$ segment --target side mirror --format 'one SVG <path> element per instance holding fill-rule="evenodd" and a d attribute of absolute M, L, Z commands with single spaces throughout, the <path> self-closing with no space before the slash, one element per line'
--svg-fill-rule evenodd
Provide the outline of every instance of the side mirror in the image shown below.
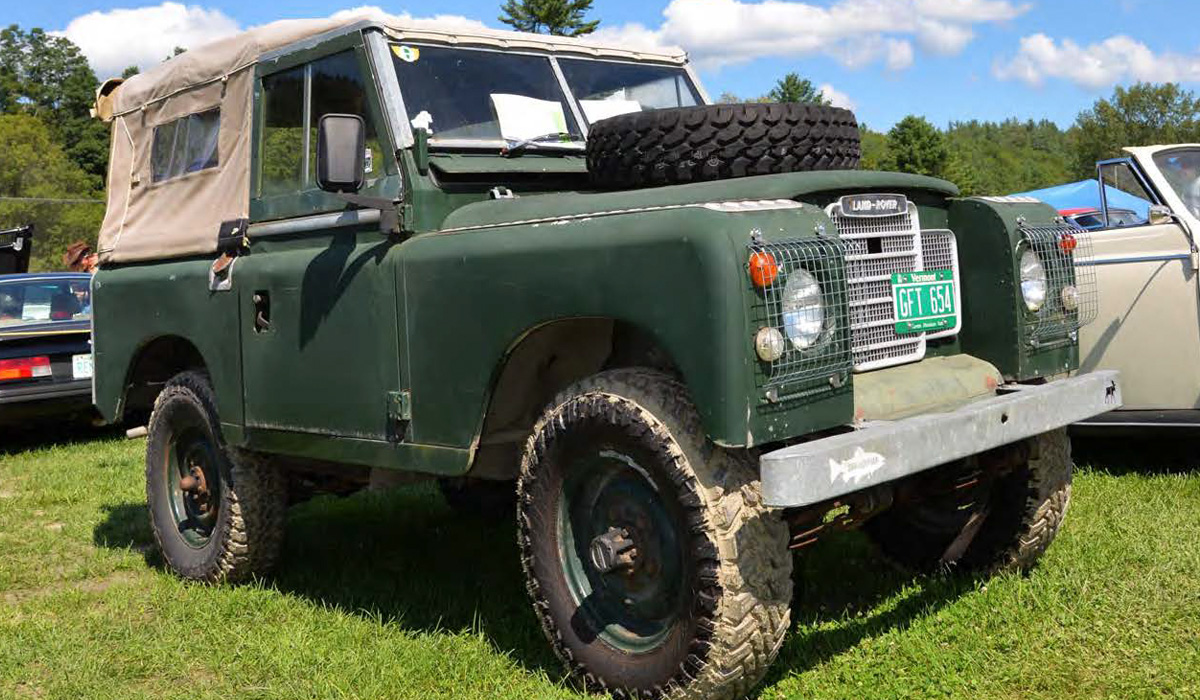
<path fill-rule="evenodd" d="M 365 122 L 360 116 L 344 114 L 326 114 L 319 119 L 317 133 L 317 184 L 321 190 L 337 193 L 356 193 L 363 187 L 365 176 Z"/>
<path fill-rule="evenodd" d="M 1173 222 L 1175 218 L 1169 207 L 1162 205 L 1151 205 L 1149 209 L 1148 220 L 1151 225 L 1156 225 L 1167 224 Z"/>

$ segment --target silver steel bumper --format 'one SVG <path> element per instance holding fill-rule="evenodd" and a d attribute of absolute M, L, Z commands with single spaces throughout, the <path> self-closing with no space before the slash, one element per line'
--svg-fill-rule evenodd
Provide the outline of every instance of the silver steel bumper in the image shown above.
<path fill-rule="evenodd" d="M 898 421 L 875 422 L 853 432 L 793 446 L 764 454 L 760 459 L 761 481 L 765 503 L 778 507 L 801 507 L 885 483 L 993 448 L 1028 438 L 1121 407 L 1121 397 L 1117 371 L 1098 371 L 1041 385 L 1004 385 L 995 396 L 970 403 L 952 412 L 922 415 Z"/>

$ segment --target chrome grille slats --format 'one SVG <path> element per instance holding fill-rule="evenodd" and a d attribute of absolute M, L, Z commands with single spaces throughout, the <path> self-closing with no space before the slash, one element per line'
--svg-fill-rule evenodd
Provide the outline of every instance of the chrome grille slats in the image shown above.
<path fill-rule="evenodd" d="M 956 238 L 953 232 L 947 229 L 922 230 L 921 235 L 922 258 L 925 270 L 938 270 L 947 269 L 953 272 L 955 283 L 955 307 L 957 314 L 956 325 L 951 328 L 927 334 L 928 340 L 955 335 L 960 331 L 962 322 L 961 283 Z"/>
<path fill-rule="evenodd" d="M 838 202 L 827 207 L 827 212 L 836 225 L 838 235 L 847 245 L 846 272 L 854 370 L 859 372 L 919 360 L 925 355 L 925 334 L 901 336 L 895 332 L 895 314 L 891 286 L 891 274 L 922 270 L 921 230 L 915 206 L 909 203 L 906 212 L 888 216 L 860 217 L 844 215 Z"/>

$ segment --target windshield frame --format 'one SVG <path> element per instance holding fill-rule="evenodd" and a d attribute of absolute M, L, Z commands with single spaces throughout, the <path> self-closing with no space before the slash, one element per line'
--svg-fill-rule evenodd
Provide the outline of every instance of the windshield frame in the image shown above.
<path fill-rule="evenodd" d="M 385 88 L 384 92 L 395 100 L 397 119 L 404 134 L 398 141 L 407 145 L 415 143 L 414 130 L 409 119 L 404 87 L 400 82 L 391 47 L 403 45 L 477 51 L 486 53 L 523 55 L 537 57 L 548 61 L 558 86 L 580 133 L 579 140 L 559 142 L 547 141 L 538 143 L 529 151 L 575 154 L 582 154 L 586 148 L 586 141 L 590 126 L 582 110 L 579 98 L 571 90 L 555 52 L 532 49 L 507 49 L 484 46 L 452 45 L 426 39 L 404 41 L 389 36 L 385 42 L 388 58 L 386 71 L 380 75 L 382 79 L 389 82 L 395 89 Z M 642 61 L 595 57 L 572 53 L 563 58 L 612 64 L 649 65 L 680 71 L 700 105 L 711 104 L 710 99 L 694 72 L 690 63 L 676 63 L 665 61 Z M 500 151 L 512 145 L 513 141 L 501 138 L 487 139 L 440 139 L 432 135 L 427 142 L 430 151 Z"/>

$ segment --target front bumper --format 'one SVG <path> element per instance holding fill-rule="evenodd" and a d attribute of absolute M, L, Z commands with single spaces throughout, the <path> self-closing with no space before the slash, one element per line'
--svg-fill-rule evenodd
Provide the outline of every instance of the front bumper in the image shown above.
<path fill-rule="evenodd" d="M 762 490 L 766 504 L 778 507 L 807 506 L 892 481 L 984 451 L 1032 437 L 1120 407 L 1121 397 L 1117 371 L 1100 371 L 1039 385 L 1004 385 L 995 395 L 969 403 L 951 412 L 926 414 L 895 421 L 872 422 L 853 432 L 791 446 L 762 455 L 760 462 Z"/>

